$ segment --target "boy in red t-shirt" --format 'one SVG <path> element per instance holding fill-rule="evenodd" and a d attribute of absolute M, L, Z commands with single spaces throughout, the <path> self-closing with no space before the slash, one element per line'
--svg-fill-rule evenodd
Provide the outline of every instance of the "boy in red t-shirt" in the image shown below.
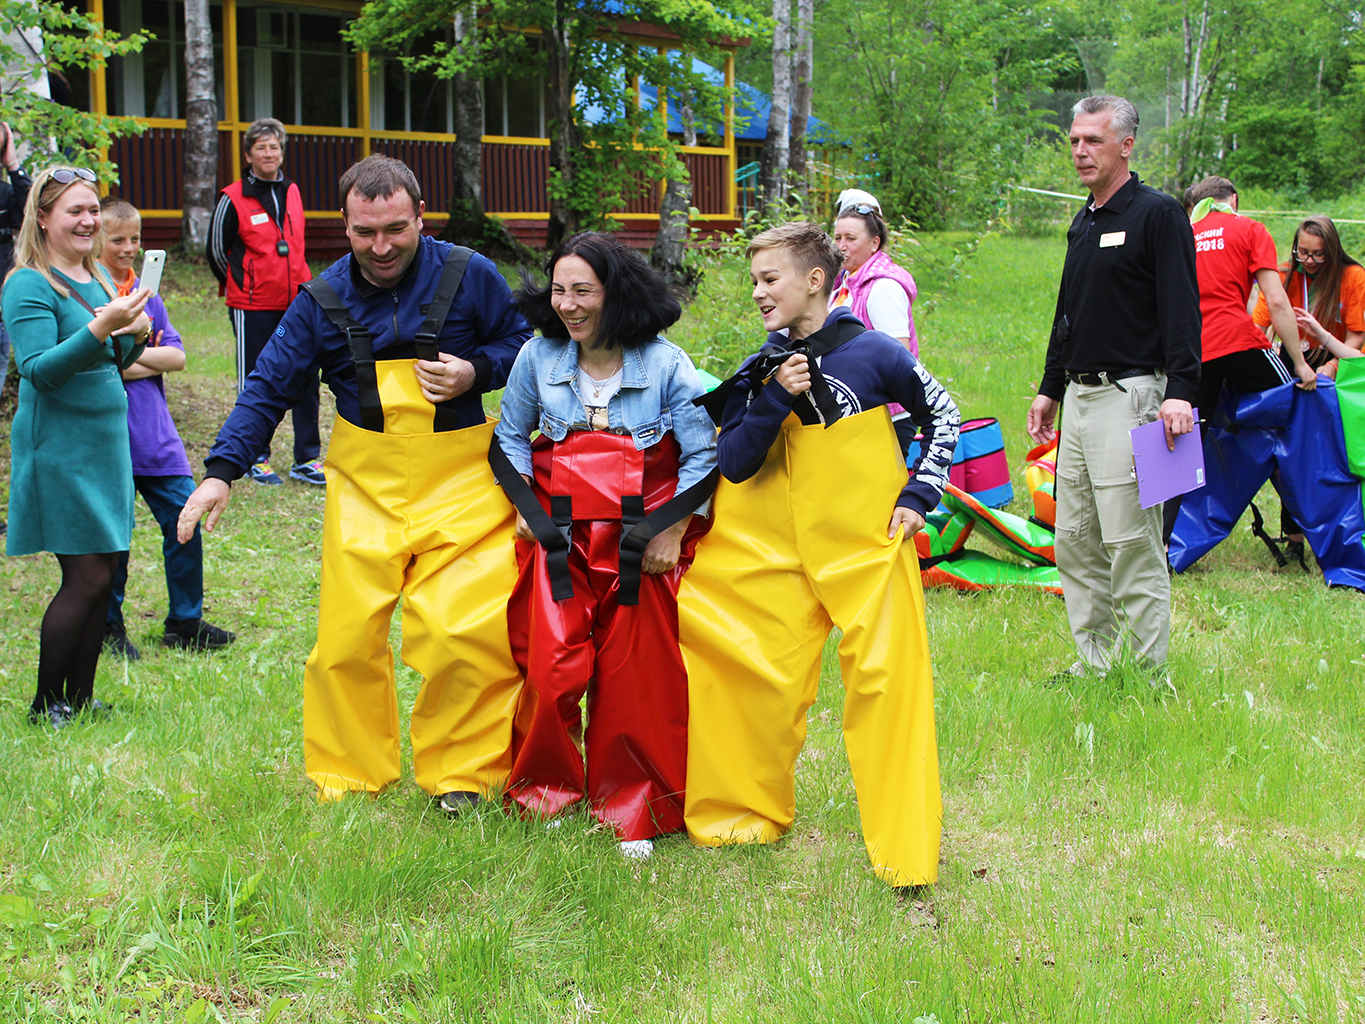
<path fill-rule="evenodd" d="M 1241 391 L 1262 391 L 1294 380 L 1279 357 L 1272 351 L 1270 339 L 1256 326 L 1247 310 L 1253 284 L 1258 284 L 1276 330 L 1302 387 L 1311 391 L 1316 385 L 1316 374 L 1307 364 L 1298 341 L 1298 327 L 1278 271 L 1278 259 L 1273 241 L 1264 225 L 1237 214 L 1238 195 L 1231 180 L 1210 175 L 1189 189 L 1185 204 L 1192 207 L 1191 220 L 1194 233 L 1202 326 L 1202 354 L 1201 379 L 1195 404 L 1206 434 L 1225 381 Z M 1164 537 L 1168 542 L 1180 507 L 1179 497 L 1167 502 L 1163 510 Z"/>

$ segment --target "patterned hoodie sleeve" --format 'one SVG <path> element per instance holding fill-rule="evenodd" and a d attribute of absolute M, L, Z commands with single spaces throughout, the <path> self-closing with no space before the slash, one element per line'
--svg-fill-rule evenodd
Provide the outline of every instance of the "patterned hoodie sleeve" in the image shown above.
<path fill-rule="evenodd" d="M 919 455 L 909 466 L 909 479 L 896 505 L 910 508 L 924 516 L 938 505 L 948 481 L 951 462 L 959 438 L 960 412 L 945 388 L 912 356 L 902 348 L 907 366 L 898 367 L 898 383 L 905 394 L 899 400 L 928 443 L 921 444 Z"/>

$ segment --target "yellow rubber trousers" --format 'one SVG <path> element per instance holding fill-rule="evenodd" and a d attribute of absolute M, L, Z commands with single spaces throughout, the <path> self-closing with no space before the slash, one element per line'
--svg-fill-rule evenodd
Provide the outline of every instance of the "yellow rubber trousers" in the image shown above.
<path fill-rule="evenodd" d="M 698 845 L 776 841 L 790 828 L 795 816 L 794 768 L 806 735 L 806 713 L 817 697 L 821 651 L 833 624 L 843 630 L 838 652 L 845 691 L 843 729 L 868 852 L 875 874 L 893 886 L 933 883 L 937 877 L 942 815 L 931 674 L 920 574 L 914 546 L 886 532 L 907 472 L 884 407 L 838 420 L 828 429 L 789 417 L 758 475 L 739 485 L 724 480 L 716 492 L 712 526 L 682 582 L 678 598 L 680 641 L 689 675 L 690 716 L 685 817 L 690 836 Z"/>
<path fill-rule="evenodd" d="M 454 791 L 487 793 L 505 786 L 509 770 L 512 722 L 522 682 L 509 648 L 506 605 L 517 575 L 513 541 L 514 512 L 486 461 L 493 424 L 433 434 L 433 405 L 421 395 L 411 359 L 376 363 L 386 432 L 369 431 L 337 418 L 328 449 L 318 640 L 305 666 L 304 745 L 306 771 L 326 800 L 354 791 L 378 792 L 400 778 L 400 725 L 389 631 L 394 608 L 402 595 L 402 659 L 424 678 L 411 715 L 410 731 L 417 785 L 432 795 Z"/>

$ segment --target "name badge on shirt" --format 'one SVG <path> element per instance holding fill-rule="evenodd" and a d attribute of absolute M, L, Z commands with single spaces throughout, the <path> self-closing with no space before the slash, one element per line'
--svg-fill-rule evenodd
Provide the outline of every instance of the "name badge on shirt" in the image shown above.
<path fill-rule="evenodd" d="M 262 212 L 250 216 L 250 222 L 254 227 L 265 223 L 270 219 L 268 213 Z M 1102 239 L 1101 244 L 1105 244 Z"/>
<path fill-rule="evenodd" d="M 1122 246 L 1125 242 L 1126 236 L 1126 231 L 1120 231 L 1101 234 L 1099 241 L 1099 247 L 1101 248 Z"/>

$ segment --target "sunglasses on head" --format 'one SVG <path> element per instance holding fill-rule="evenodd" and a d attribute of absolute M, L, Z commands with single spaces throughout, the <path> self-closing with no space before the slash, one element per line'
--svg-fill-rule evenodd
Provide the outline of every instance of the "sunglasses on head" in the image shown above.
<path fill-rule="evenodd" d="M 96 183 L 97 178 L 94 172 L 84 168 L 63 168 L 54 169 L 50 174 L 50 179 L 64 185 L 72 183 L 78 178 L 87 182 Z"/>
<path fill-rule="evenodd" d="M 879 212 L 876 207 L 865 203 L 861 203 L 845 208 L 844 213 L 852 212 L 861 215 L 866 215 Z"/>

